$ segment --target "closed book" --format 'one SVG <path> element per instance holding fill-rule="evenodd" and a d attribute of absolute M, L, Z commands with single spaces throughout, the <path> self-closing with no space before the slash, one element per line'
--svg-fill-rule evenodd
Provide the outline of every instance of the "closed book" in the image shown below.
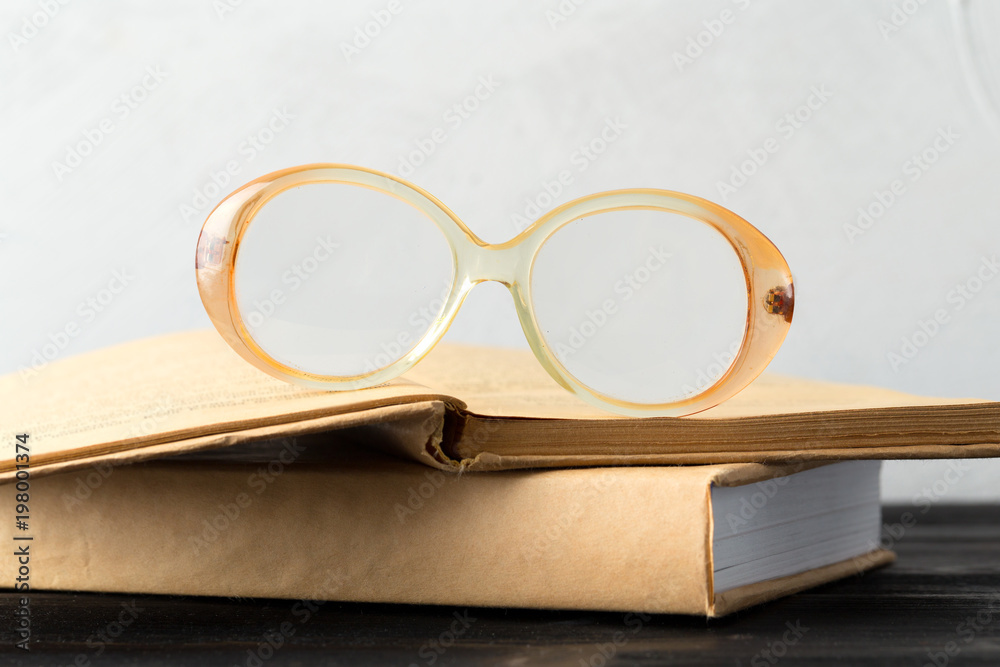
<path fill-rule="evenodd" d="M 717 616 L 891 562 L 893 553 L 880 548 L 879 463 L 874 461 L 778 465 L 748 463 L 693 466 L 595 467 L 455 474 L 319 436 L 268 441 L 266 447 L 232 448 L 226 461 L 202 453 L 118 467 L 103 465 L 32 478 L 30 527 L 31 545 L 31 589 L 508 607 L 608 610 Z M 14 582 L 16 562 L 0 558 L 0 578 Z M 0 541 L 10 544 L 16 530 L 10 521 L 0 523 Z M 7 496 L 14 483 L 0 487 Z"/>

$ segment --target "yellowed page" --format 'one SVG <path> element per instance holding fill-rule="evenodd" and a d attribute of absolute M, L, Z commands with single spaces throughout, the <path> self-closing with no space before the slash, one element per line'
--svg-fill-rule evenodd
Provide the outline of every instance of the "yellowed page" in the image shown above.
<path fill-rule="evenodd" d="M 469 417 L 463 421 L 464 428 L 445 444 L 444 450 L 454 463 L 472 470 L 484 470 L 571 465 L 699 464 L 754 461 L 765 462 L 833 460 L 846 459 L 969 458 L 1000 456 L 1000 404 L 986 402 L 970 404 L 890 407 L 727 419 L 658 418 L 624 421 L 598 420 L 549 420 Z"/>
<path fill-rule="evenodd" d="M 470 412 L 485 416 L 581 419 L 628 419 L 601 410 L 582 401 L 555 383 L 528 350 L 491 348 L 452 344 L 440 346 L 406 375 L 409 379 L 449 395 L 461 398 Z M 800 379 L 764 374 L 738 395 L 714 408 L 683 419 L 714 420 L 844 410 L 864 410 L 908 406 L 960 405 L 986 402 L 976 399 L 946 399 L 916 396 L 881 388 Z"/>
<path fill-rule="evenodd" d="M 432 466 L 484 470 L 536 467 L 870 458 L 1000 456 L 1000 404 L 973 400 L 923 398 L 881 389 L 763 376 L 735 398 L 713 409 L 692 417 L 629 419 L 597 411 L 567 392 L 549 378 L 528 351 L 441 344 L 405 377 L 372 389 L 349 392 L 312 391 L 271 378 L 241 360 L 214 331 L 197 331 L 147 339 L 52 363 L 28 378 L 16 374 L 0 378 L 0 425 L 4 432 L 31 434 L 32 465 L 39 474 L 52 467 L 168 455 L 173 451 L 215 447 L 288 433 L 371 425 L 371 442 Z M 378 409 L 405 405 L 421 405 L 435 422 L 412 438 L 401 432 L 409 427 L 406 414 Z M 14 473 L 14 451 L 0 453 L 0 481 Z"/>
<path fill-rule="evenodd" d="M 30 473 L 32 479 L 63 472 L 80 471 L 90 484 L 98 483 L 116 466 L 150 460 L 198 454 L 203 458 L 224 460 L 241 451 L 241 445 L 268 440 L 321 434 L 310 446 L 317 450 L 326 450 L 347 442 L 364 442 L 369 449 L 381 450 L 434 467 L 452 469 L 457 466 L 441 454 L 440 447 L 445 404 L 435 401 L 422 401 L 417 403 L 390 405 L 316 417 L 298 421 L 176 439 L 156 444 L 145 444 L 114 452 L 81 450 L 78 456 L 40 465 L 33 458 Z M 14 479 L 16 474 L 14 470 L 0 472 L 0 483 Z"/>
<path fill-rule="evenodd" d="M 591 407 L 554 383 L 527 350 L 483 350 L 477 347 L 453 345 L 430 357 L 411 372 L 410 378 L 464 400 L 471 416 L 461 421 L 461 431 L 443 443 L 444 453 L 453 459 L 451 465 L 479 471 L 532 467 L 599 465 L 696 464 L 756 461 L 812 461 L 851 458 L 939 458 L 1000 456 L 1000 403 L 971 399 L 946 399 L 916 396 L 886 389 L 763 375 L 741 393 L 713 409 L 683 418 L 623 418 Z"/>
<path fill-rule="evenodd" d="M 382 406 L 446 400 L 455 405 L 460 403 L 407 380 L 356 392 L 330 392 L 307 389 L 269 377 L 240 359 L 213 330 L 174 334 L 125 344 L 49 364 L 34 374 L 12 374 L 0 378 L 0 402 L 3 406 L 2 429 L 4 433 L 29 433 L 33 466 L 38 466 L 204 436 L 311 420 L 327 416 L 362 411 Z M 13 451 L 5 450 L 0 461 L 0 474 L 14 470 Z"/>

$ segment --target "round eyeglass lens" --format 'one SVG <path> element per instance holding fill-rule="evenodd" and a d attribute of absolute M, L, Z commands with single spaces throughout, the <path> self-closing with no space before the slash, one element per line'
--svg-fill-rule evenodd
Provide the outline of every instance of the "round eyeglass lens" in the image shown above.
<path fill-rule="evenodd" d="M 324 182 L 303 185 L 281 192 L 263 206 L 249 223 L 237 251 L 234 273 L 235 296 L 243 326 L 255 343 L 273 359 L 300 372 L 321 376 L 347 377 L 370 374 L 397 361 L 410 352 L 441 316 L 454 282 L 454 256 L 446 237 L 433 220 L 409 203 L 381 191 L 346 183 Z"/>
<path fill-rule="evenodd" d="M 530 288 L 535 318 L 544 342 L 565 370 L 580 383 L 605 397 L 638 404 L 660 404 L 688 399 L 708 389 L 730 368 L 743 343 L 748 315 L 747 281 L 740 258 L 724 236 L 709 225 L 689 217 L 658 209 L 624 209 L 588 215 L 562 226 L 542 244 L 532 267 Z"/>

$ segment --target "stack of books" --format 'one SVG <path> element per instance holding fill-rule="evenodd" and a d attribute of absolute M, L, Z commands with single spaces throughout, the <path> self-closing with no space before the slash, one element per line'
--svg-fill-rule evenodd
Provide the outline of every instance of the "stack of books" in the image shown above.
<path fill-rule="evenodd" d="M 442 344 L 404 378 L 371 389 L 333 393 L 300 388 L 264 375 L 237 357 L 213 331 L 173 334 L 74 357 L 0 378 L 5 438 L 26 435 L 24 448 L 6 447 L 0 465 L 2 493 L 13 498 L 15 483 L 28 477 L 30 520 L 23 533 L 10 521 L 0 522 L 0 540 L 32 536 L 30 590 L 63 590 L 676 613 L 717 616 L 888 563 L 894 558 L 880 540 L 879 459 L 1000 455 L 1000 403 L 922 398 L 881 389 L 763 376 L 740 395 L 704 413 L 682 418 L 627 418 L 598 412 L 555 385 L 528 352 Z M 17 578 L 15 559 L 0 559 L 2 582 Z"/>

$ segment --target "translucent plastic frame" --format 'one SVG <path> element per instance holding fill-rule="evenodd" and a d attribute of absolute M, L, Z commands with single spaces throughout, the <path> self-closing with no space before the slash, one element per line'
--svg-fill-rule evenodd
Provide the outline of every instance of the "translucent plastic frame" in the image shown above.
<path fill-rule="evenodd" d="M 551 210 L 508 242 L 490 245 L 477 237 L 449 209 L 429 193 L 397 177 L 366 168 L 337 164 L 314 164 L 277 171 L 250 182 L 229 195 L 209 215 L 199 236 L 196 260 L 197 281 L 201 299 L 214 326 L 230 346 L 249 363 L 274 377 L 304 386 L 327 390 L 351 390 L 371 387 L 388 382 L 410 369 L 433 348 L 449 327 L 467 294 L 478 283 L 493 280 L 505 285 L 512 294 L 521 326 L 536 358 L 556 382 L 585 401 L 604 410 L 632 416 L 681 416 L 705 410 L 735 395 L 756 378 L 777 352 L 790 326 L 793 309 L 793 281 L 786 261 L 771 241 L 748 222 L 718 204 L 690 195 L 658 189 L 623 189 L 582 197 Z M 533 264 L 538 250 L 553 233 L 574 220 L 601 213 L 631 209 L 661 211 L 683 215 L 713 227 L 728 241 L 742 262 L 747 292 L 746 326 L 742 345 L 727 371 L 704 391 L 678 401 L 654 404 L 635 403 L 604 395 L 583 384 L 567 371 L 549 348 L 536 321 L 530 287 Z M 348 376 L 324 376 L 307 373 L 275 360 L 254 341 L 240 315 L 234 287 L 234 273 L 241 240 L 258 211 L 274 197 L 291 188 L 318 183 L 338 183 L 366 187 L 395 197 L 419 210 L 439 228 L 451 246 L 455 279 L 440 316 L 410 351 L 391 364 L 368 374 Z"/>

